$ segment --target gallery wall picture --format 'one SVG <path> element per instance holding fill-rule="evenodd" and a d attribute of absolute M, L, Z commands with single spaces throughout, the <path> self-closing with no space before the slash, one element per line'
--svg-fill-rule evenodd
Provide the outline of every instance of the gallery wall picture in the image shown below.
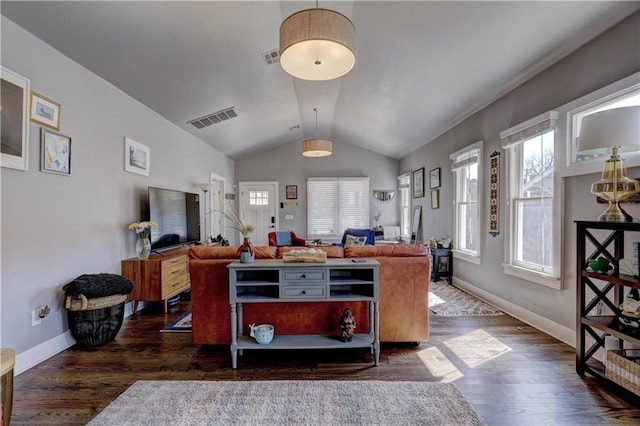
<path fill-rule="evenodd" d="M 30 112 L 30 117 L 31 121 L 50 127 L 56 130 L 60 130 L 61 105 L 57 102 L 47 98 L 35 92 L 31 91 Z"/>
<path fill-rule="evenodd" d="M 431 208 L 434 209 L 438 209 L 440 205 L 439 194 L 439 189 L 437 189 L 431 191 Z"/>
<path fill-rule="evenodd" d="M 71 137 L 60 134 L 41 127 L 41 155 L 40 170 L 44 172 L 66 175 L 71 175 Z"/>
<path fill-rule="evenodd" d="M 438 167 L 436 168 L 431 170 L 429 175 L 430 189 L 439 188 L 441 185 L 440 179 L 441 175 L 441 169 L 442 168 Z"/>
<path fill-rule="evenodd" d="M 0 163 L 2 167 L 24 170 L 28 170 L 28 138 L 29 124 L 28 113 L 30 80 L 1 66 L 0 97 L 0 104 L 2 108 L 1 118 Z"/>
<path fill-rule="evenodd" d="M 149 176 L 150 168 L 150 148 L 132 139 L 125 137 L 125 163 L 124 165 L 125 171 L 142 175 Z"/>
<path fill-rule="evenodd" d="M 286 185 L 286 199 L 294 199 L 294 200 L 298 198 L 297 195 L 297 185 Z"/>
<path fill-rule="evenodd" d="M 414 170 L 412 176 L 413 198 L 417 198 L 424 197 L 424 167 L 421 168 L 416 170 Z"/>

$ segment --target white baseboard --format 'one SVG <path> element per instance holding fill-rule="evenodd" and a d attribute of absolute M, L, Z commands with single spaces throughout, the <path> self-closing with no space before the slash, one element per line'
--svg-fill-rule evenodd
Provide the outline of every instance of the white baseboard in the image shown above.
<path fill-rule="evenodd" d="M 520 306 L 492 294 L 470 284 L 458 278 L 453 277 L 452 281 L 454 285 L 488 303 L 531 326 L 575 348 L 576 342 L 576 331 L 557 323 L 533 312 L 527 310 Z"/>
<path fill-rule="evenodd" d="M 67 331 L 34 347 L 27 350 L 16 355 L 15 359 L 14 374 L 16 376 L 26 371 L 42 362 L 74 345 L 76 342 L 68 329 Z M 125 303 L 125 318 L 132 315 L 133 303 Z M 143 302 L 138 305 L 138 310 L 142 309 L 146 304 Z"/>

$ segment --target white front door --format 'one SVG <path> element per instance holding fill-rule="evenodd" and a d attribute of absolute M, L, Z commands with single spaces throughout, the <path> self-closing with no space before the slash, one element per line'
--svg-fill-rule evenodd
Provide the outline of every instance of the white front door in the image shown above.
<path fill-rule="evenodd" d="M 255 225 L 255 231 L 250 236 L 252 243 L 257 246 L 264 246 L 268 245 L 268 233 L 276 230 L 278 223 L 277 211 L 278 195 L 278 182 L 240 182 L 239 186 L 240 190 L 240 203 L 239 201 L 240 212 L 246 223 Z"/>

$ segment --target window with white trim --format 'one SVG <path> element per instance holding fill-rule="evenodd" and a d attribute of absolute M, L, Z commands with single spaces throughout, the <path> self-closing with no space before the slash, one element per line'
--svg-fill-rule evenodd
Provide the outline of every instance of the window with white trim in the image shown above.
<path fill-rule="evenodd" d="M 406 173 L 398 177 L 399 197 L 400 219 L 400 236 L 403 241 L 409 241 L 411 233 L 410 227 L 411 223 L 411 189 L 410 185 L 411 181 L 411 173 Z"/>
<path fill-rule="evenodd" d="M 451 168 L 454 179 L 454 248 L 453 252 L 455 257 L 478 264 L 480 263 L 481 249 L 481 207 L 480 203 L 482 168 L 482 163 L 483 141 L 479 141 L 450 155 L 452 163 Z"/>
<path fill-rule="evenodd" d="M 558 108 L 560 114 L 562 139 L 566 144 L 566 160 L 563 165 L 562 169 L 556 168 L 563 176 L 570 176 L 601 172 L 604 159 L 608 158 L 610 153 L 607 148 L 603 148 L 601 153 L 586 155 L 577 153 L 577 144 L 583 117 L 589 114 L 600 111 L 627 106 L 640 106 L 640 72 L 639 72 L 597 90 Z M 633 152 L 626 152 L 622 156 L 626 161 L 628 167 L 640 166 L 640 149 Z M 558 161 L 558 166 L 562 165 Z"/>
<path fill-rule="evenodd" d="M 331 239 L 340 240 L 345 229 L 350 228 L 369 228 L 369 178 L 337 177 L 339 178 L 307 178 L 307 235 L 314 238 Z"/>
<path fill-rule="evenodd" d="M 506 153 L 507 210 L 508 214 L 505 265 L 505 272 L 550 287 L 560 289 L 560 266 L 561 231 L 559 179 L 554 172 L 555 168 L 554 157 L 558 112 L 551 111 L 499 133 Z"/>

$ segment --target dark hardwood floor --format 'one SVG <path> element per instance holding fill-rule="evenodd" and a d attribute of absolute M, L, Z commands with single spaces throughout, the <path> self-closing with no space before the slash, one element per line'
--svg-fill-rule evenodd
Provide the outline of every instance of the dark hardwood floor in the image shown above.
<path fill-rule="evenodd" d="M 137 380 L 377 380 L 454 382 L 489 425 L 541 425 L 640 424 L 640 410 L 591 379 L 578 376 L 575 371 L 575 354 L 572 348 L 507 315 L 491 317 L 441 317 L 431 314 L 430 341 L 419 345 L 383 345 L 379 367 L 373 367 L 369 351 L 247 351 L 239 359 L 239 369 L 231 370 L 229 347 L 204 347 L 191 344 L 191 333 L 160 333 L 162 328 L 190 307 L 188 297 L 183 295 L 180 303 L 164 314 L 159 306 L 153 305 L 128 318 L 114 341 L 94 349 L 71 348 L 15 377 L 12 425 L 60 424 L 66 425 L 85 424 Z"/>

